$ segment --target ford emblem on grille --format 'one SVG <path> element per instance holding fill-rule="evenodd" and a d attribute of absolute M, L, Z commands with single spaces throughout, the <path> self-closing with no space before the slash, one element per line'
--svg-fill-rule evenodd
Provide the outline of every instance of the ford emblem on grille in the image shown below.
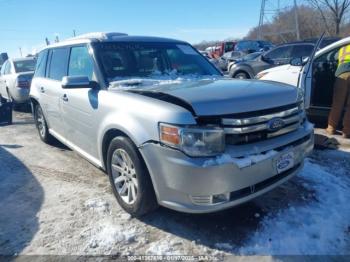
<path fill-rule="evenodd" d="M 277 131 L 281 129 L 285 126 L 285 121 L 284 123 L 283 119 L 279 118 L 274 118 L 269 121 L 268 120 L 267 127 L 268 125 L 268 130 L 273 132 Z"/>

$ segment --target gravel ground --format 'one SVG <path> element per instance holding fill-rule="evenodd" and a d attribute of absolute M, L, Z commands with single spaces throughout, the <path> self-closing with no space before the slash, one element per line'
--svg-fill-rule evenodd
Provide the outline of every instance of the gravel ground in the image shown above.
<path fill-rule="evenodd" d="M 0 254 L 20 254 L 37 255 L 48 254 L 99 255 L 104 254 L 123 255 L 206 255 L 219 258 L 229 255 L 315 255 L 326 254 L 339 255 L 350 254 L 350 176 L 350 147 L 345 147 L 338 150 L 316 150 L 308 160 L 302 173 L 273 191 L 249 203 L 219 213 L 203 215 L 192 215 L 180 213 L 163 208 L 141 219 L 132 218 L 119 207 L 111 192 L 107 176 L 74 152 L 58 142 L 53 145 L 46 145 L 40 141 L 29 113 L 16 112 L 14 125 L 0 127 Z"/>

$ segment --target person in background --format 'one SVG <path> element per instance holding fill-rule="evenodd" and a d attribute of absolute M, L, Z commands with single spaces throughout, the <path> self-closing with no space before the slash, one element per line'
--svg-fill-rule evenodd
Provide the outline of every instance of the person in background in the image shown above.
<path fill-rule="evenodd" d="M 336 129 L 339 123 L 344 107 L 345 109 L 345 114 L 343 120 L 343 128 L 342 132 L 344 138 L 350 138 L 350 45 L 342 47 L 339 51 L 338 60 L 338 67 L 335 74 L 336 75 L 336 79 L 334 87 L 333 100 L 331 109 L 328 120 L 328 126 L 326 130 L 328 134 L 332 135 L 336 133 Z"/>

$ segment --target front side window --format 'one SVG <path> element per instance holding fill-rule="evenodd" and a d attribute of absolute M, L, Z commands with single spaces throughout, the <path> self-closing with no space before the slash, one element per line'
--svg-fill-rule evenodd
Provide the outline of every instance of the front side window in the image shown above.
<path fill-rule="evenodd" d="M 211 75 L 220 76 L 221 74 L 210 62 L 197 52 L 194 48 L 187 44 L 169 43 L 153 43 L 149 42 L 145 43 L 109 42 L 111 43 L 93 43 L 95 48 L 98 60 L 105 77 L 108 82 L 122 78 L 128 78 L 132 77 L 137 78 L 150 78 L 169 77 L 173 78 L 185 76 L 206 76 Z"/>
<path fill-rule="evenodd" d="M 56 80 L 61 81 L 64 76 L 67 76 L 67 68 L 69 53 L 69 48 L 56 48 L 50 50 L 50 65 L 48 75 L 49 78 Z"/>
<path fill-rule="evenodd" d="M 265 59 L 266 58 L 270 60 L 282 59 L 291 58 L 292 47 L 290 46 L 284 46 L 282 47 L 278 47 L 272 50 L 265 55 Z"/>
<path fill-rule="evenodd" d="M 290 61 L 291 60 L 293 47 L 291 46 L 280 46 L 282 47 L 278 47 L 268 52 L 264 55 L 263 54 L 263 59 L 269 63 L 276 64 L 274 65 L 279 65 L 288 64 Z"/>
<path fill-rule="evenodd" d="M 23 60 L 15 61 L 14 64 L 15 71 L 16 73 L 27 72 L 34 71 L 35 69 L 35 60 L 33 59 L 29 59 L 31 60 Z"/>
<path fill-rule="evenodd" d="M 36 65 L 35 73 L 34 76 L 37 77 L 45 77 L 46 68 L 47 60 L 48 50 L 45 50 L 39 53 Z"/>
<path fill-rule="evenodd" d="M 293 47 L 292 58 L 302 58 L 309 57 L 311 54 L 314 48 L 314 46 L 312 45 L 297 45 Z"/>
<path fill-rule="evenodd" d="M 86 76 L 91 80 L 92 80 L 93 72 L 93 61 L 90 55 L 86 46 L 80 46 L 78 47 L 72 47 L 70 57 L 68 69 L 68 75 L 71 76 Z"/>

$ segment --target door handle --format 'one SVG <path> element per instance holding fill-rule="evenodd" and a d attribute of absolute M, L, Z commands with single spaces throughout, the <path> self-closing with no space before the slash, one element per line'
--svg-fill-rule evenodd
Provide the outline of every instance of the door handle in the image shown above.
<path fill-rule="evenodd" d="M 45 91 L 44 87 L 40 87 L 40 91 L 41 93 L 45 93 Z"/>
<path fill-rule="evenodd" d="M 68 102 L 68 98 L 66 94 L 65 93 L 62 97 L 62 100 L 66 102 Z"/>

